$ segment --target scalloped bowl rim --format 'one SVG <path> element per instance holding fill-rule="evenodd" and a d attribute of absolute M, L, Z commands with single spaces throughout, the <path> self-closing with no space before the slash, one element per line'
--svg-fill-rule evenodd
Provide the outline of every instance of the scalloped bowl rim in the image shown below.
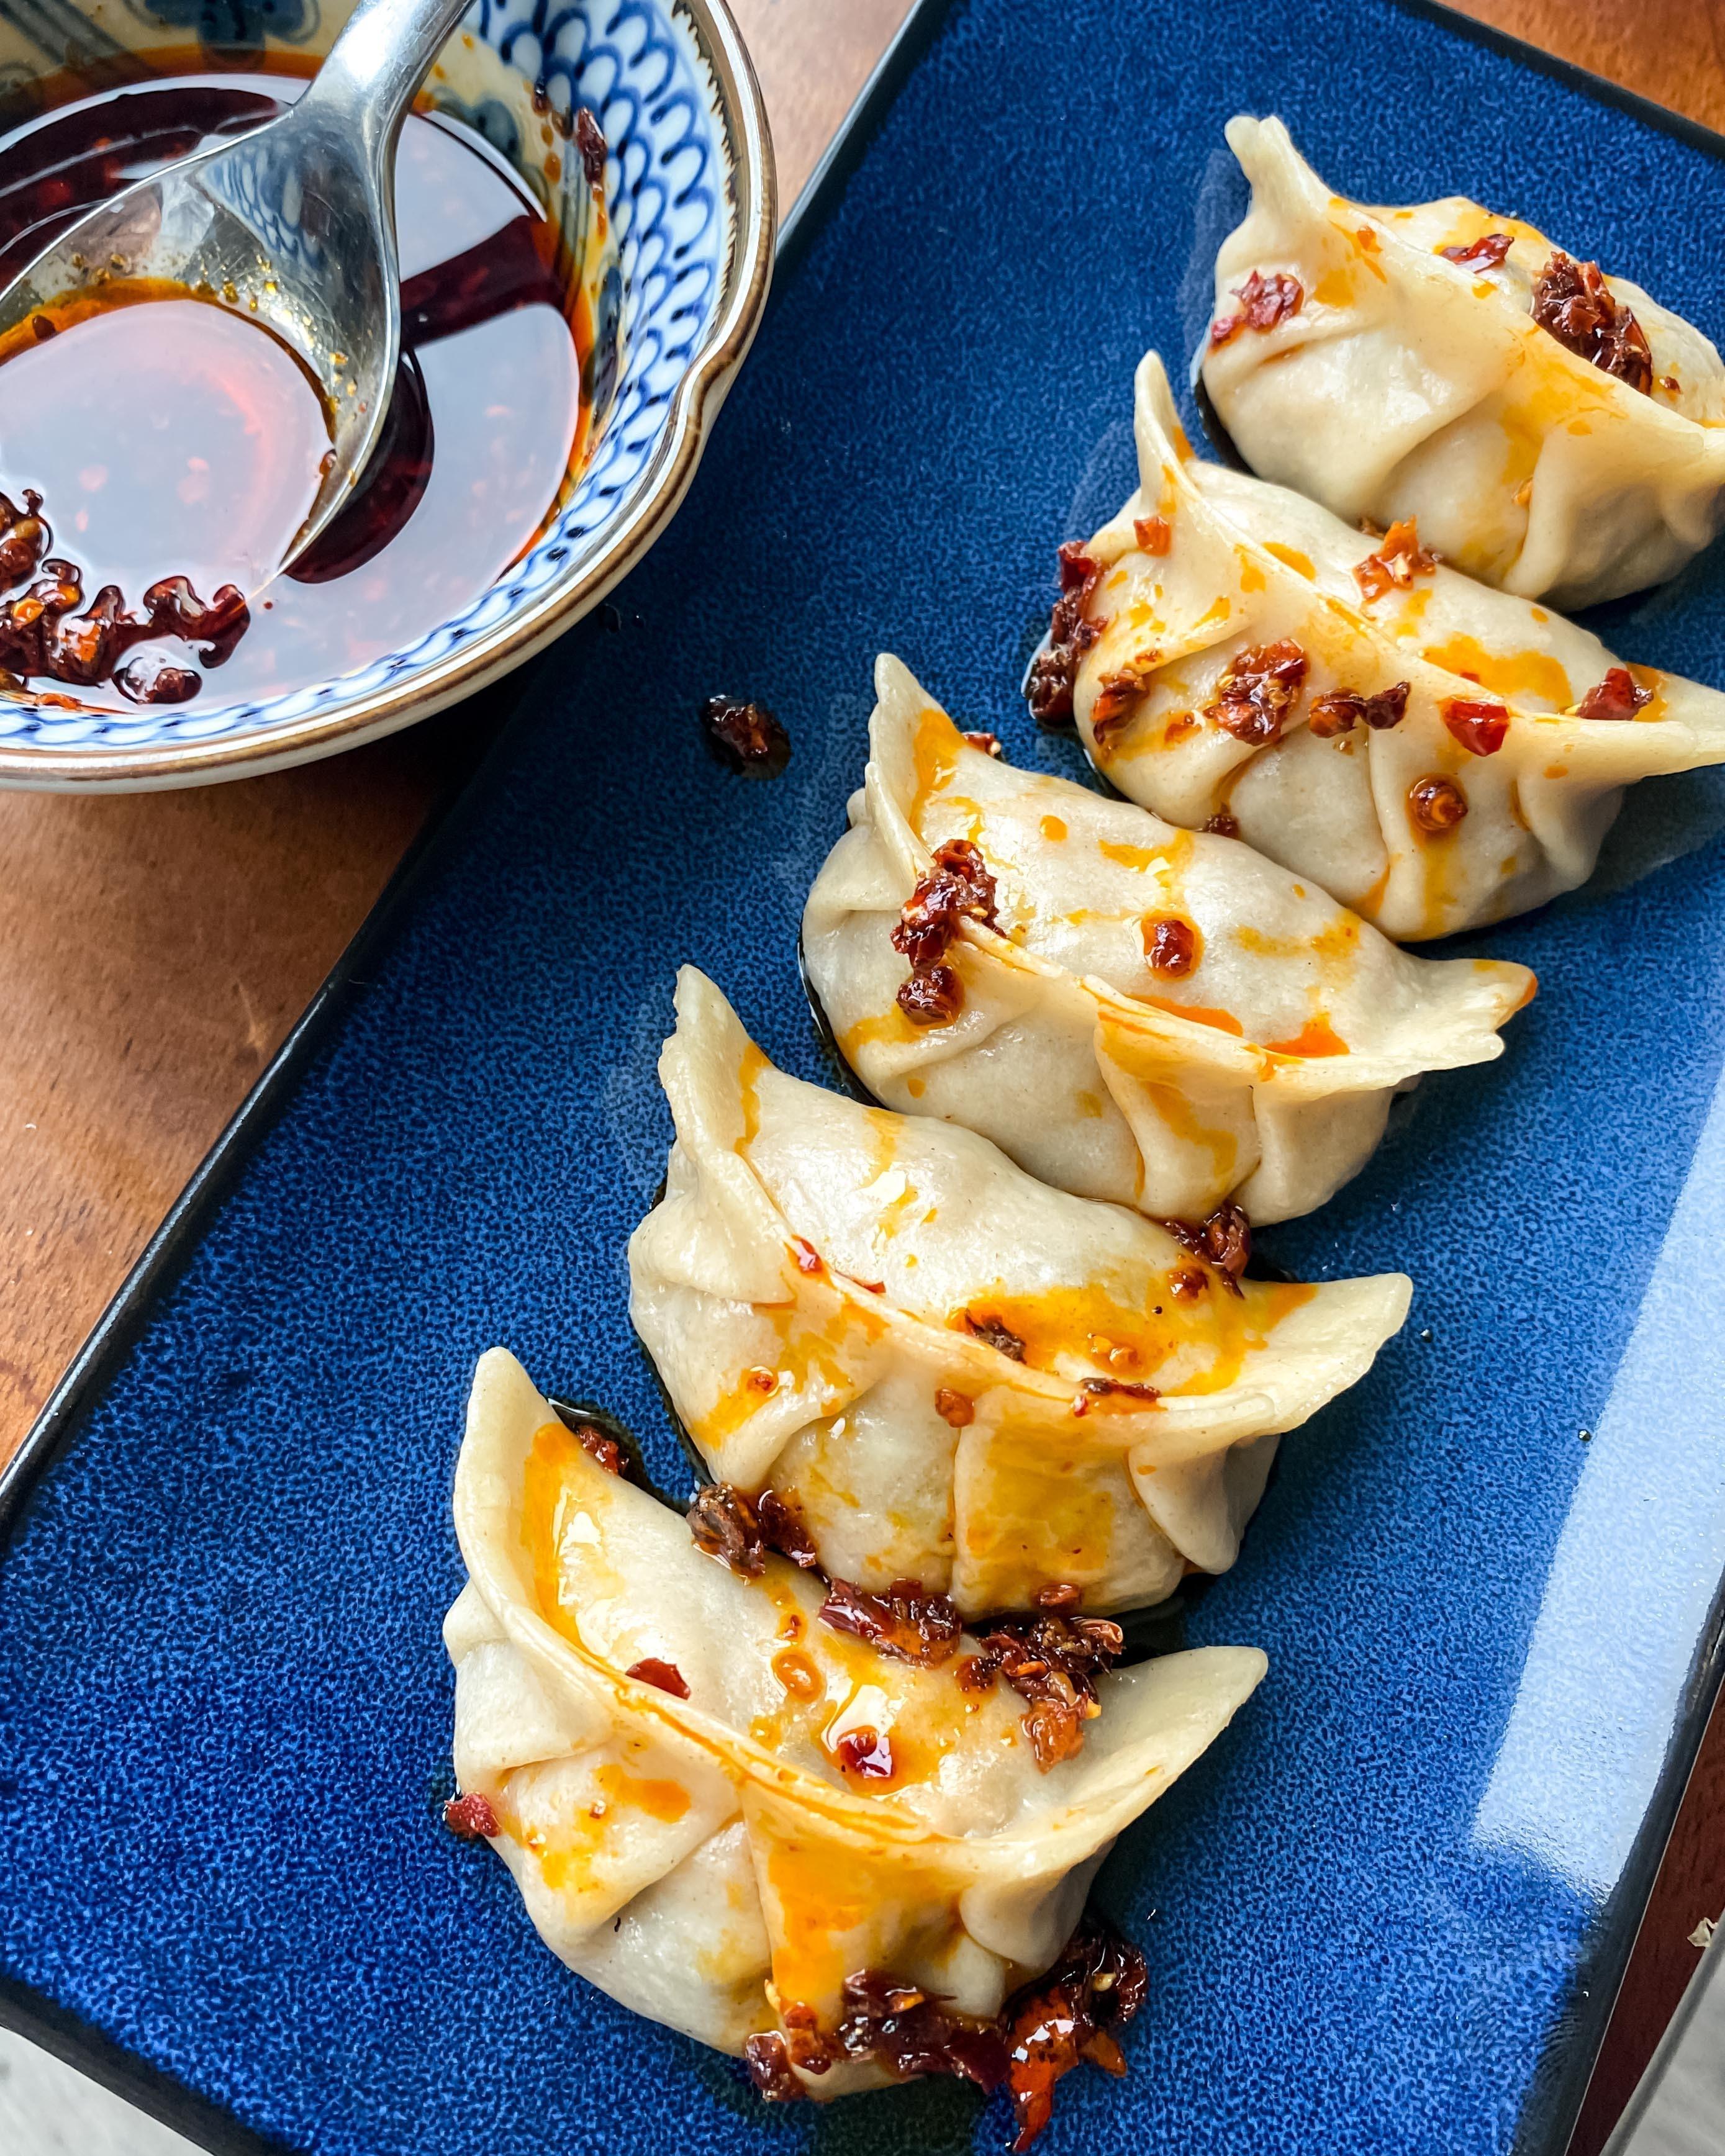
<path fill-rule="evenodd" d="M 722 0 L 662 0 L 667 12 L 685 16 L 714 82 L 726 165 L 721 182 L 733 190 L 733 240 L 712 321 L 676 385 L 660 437 L 640 473 L 619 496 L 616 509 L 582 542 L 569 571 L 471 641 L 343 706 L 201 742 L 124 748 L 0 748 L 0 788 L 56 793 L 129 793 L 171 789 L 254 777 L 343 752 L 417 723 L 483 688 L 532 657 L 593 609 L 634 567 L 675 516 L 694 479 L 710 429 L 758 328 L 771 280 L 777 219 L 774 156 L 762 99 L 742 38 Z"/>

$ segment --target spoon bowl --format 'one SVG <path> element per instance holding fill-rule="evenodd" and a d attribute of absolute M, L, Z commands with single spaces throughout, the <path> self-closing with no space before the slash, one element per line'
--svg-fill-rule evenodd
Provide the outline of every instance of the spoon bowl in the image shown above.
<path fill-rule="evenodd" d="M 0 346 L 29 334 L 33 321 L 51 330 L 53 311 L 81 300 L 191 295 L 249 316 L 291 349 L 318 388 L 330 423 L 331 447 L 311 506 L 278 567 L 285 568 L 312 544 L 344 504 L 370 458 L 387 418 L 400 349 L 401 320 L 393 176 L 397 144 L 408 106 L 467 0 L 362 0 L 305 92 L 286 113 L 243 136 L 203 147 L 100 205 L 62 234 L 0 293 Z"/>

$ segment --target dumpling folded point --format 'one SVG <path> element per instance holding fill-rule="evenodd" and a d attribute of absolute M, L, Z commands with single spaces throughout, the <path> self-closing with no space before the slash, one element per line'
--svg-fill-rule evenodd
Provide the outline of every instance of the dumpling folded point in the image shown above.
<path fill-rule="evenodd" d="M 850 803 L 850 826 L 816 878 L 803 919 L 804 967 L 842 1053 L 870 1092 L 896 1111 L 940 1116 L 981 1132 L 1036 1177 L 1076 1194 L 1196 1223 L 1234 1202 L 1260 1224 L 1311 1211 L 1362 1167 L 1380 1139 L 1391 1097 L 1424 1071 L 1485 1061 L 1502 1053 L 1498 1029 L 1534 992 L 1532 973 L 1510 963 L 1414 958 L 1312 885 L 1230 838 L 1173 827 L 1144 809 L 1057 778 L 1014 769 L 968 741 L 897 660 L 880 658 L 865 786 Z"/>
<path fill-rule="evenodd" d="M 1498 921 L 1579 886 L 1590 875 L 1628 781 L 1725 761 L 1725 695 L 1649 668 L 1625 666 L 1594 636 L 1532 602 L 1481 586 L 1433 559 L 1412 525 L 1374 541 L 1287 490 L 1198 461 L 1182 432 L 1159 358 L 1142 361 L 1135 383 L 1139 487 L 1116 518 L 1082 546 L 1065 548 L 1053 639 L 1032 670 L 1032 706 L 1046 724 L 1072 717 L 1096 767 L 1119 790 L 1176 824 L 1233 834 L 1402 941 L 1437 937 Z"/>
<path fill-rule="evenodd" d="M 1633 284 L 1574 259 L 1532 226 L 1457 197 L 1409 207 L 1370 209 L 1333 194 L 1298 155 L 1281 121 L 1239 117 L 1225 131 L 1254 192 L 1249 215 L 1222 245 L 1216 266 L 1217 310 L 1204 359 L 1204 380 L 1218 413 L 1252 470 L 1307 493 L 1350 521 L 1417 519 L 1424 541 L 1473 576 L 1573 610 L 1667 578 L 1713 537 L 1725 521 L 1725 365 L 1707 338 Z"/>
<path fill-rule="evenodd" d="M 747 2056 L 763 2093 L 828 2097 L 930 2069 L 1009 2082 L 1022 2125 L 1035 2123 L 1035 2091 L 1011 2078 L 1002 2006 L 1062 1956 L 1095 1871 L 1112 1843 L 1214 1739 L 1263 1676 L 1265 1657 L 1249 1647 L 1199 1649 L 1096 1678 L 1081 1745 L 1041 1764 L 1015 1694 L 978 1671 L 978 1642 L 953 1636 L 939 1661 L 896 1660 L 820 1619 L 821 1588 L 777 1556 L 746 1577 L 700 1553 L 684 1520 L 592 1457 L 509 1353 L 493 1349 L 477 1367 L 455 1481 L 454 1522 L 470 1577 L 444 1628 L 456 1675 L 454 1825 L 488 1840 L 510 1867 L 540 1936 L 562 1960 L 627 2007 L 722 2051 Z"/>
<path fill-rule="evenodd" d="M 762 1057 L 715 985 L 687 968 L 677 981 L 678 1026 L 660 1062 L 676 1128 L 664 1197 L 630 1239 L 631 1315 L 680 1417 L 717 1480 L 753 1498 L 769 1489 L 798 1517 L 826 1573 L 875 1591 L 906 1580 L 950 1596 L 966 1616 L 1032 1606 L 1040 1593 L 1071 1590 L 1090 1610 L 1140 1606 L 1164 1599 L 1188 1568 L 1226 1569 L 1268 1472 L 1274 1441 L 1358 1378 L 1406 1317 L 1411 1284 L 1400 1274 L 1307 1286 L 1239 1277 L 1239 1245 L 1212 1251 L 1136 1213 L 1045 1187 L 983 1138 L 940 1121 L 867 1107 L 778 1072 Z"/>

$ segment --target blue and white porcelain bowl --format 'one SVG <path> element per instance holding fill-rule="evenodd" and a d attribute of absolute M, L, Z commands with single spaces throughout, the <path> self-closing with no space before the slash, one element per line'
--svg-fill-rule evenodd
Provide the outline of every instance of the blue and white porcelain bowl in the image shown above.
<path fill-rule="evenodd" d="M 347 675 L 264 701 L 99 711 L 0 695 L 0 785 L 52 790 L 147 790 L 252 775 L 350 748 L 426 717 L 517 665 L 593 608 L 655 542 L 688 490 L 709 428 L 757 328 L 770 277 L 775 221 L 773 167 L 766 116 L 742 39 L 721 0 L 475 0 L 426 88 L 430 103 L 477 126 L 544 198 L 547 192 L 533 95 L 598 115 L 610 148 L 605 184 L 611 241 L 593 299 L 600 352 L 615 349 L 617 372 L 591 452 L 536 543 L 467 609 L 409 645 Z M 105 59 L 170 49 L 200 70 L 250 71 L 273 55 L 316 56 L 327 49 L 350 11 L 345 0 L 59 0 L 54 8 L 0 6 L 0 131 L 32 108 L 31 85 L 65 68 L 99 82 Z M 547 203 L 552 216 L 577 213 L 567 193 Z"/>

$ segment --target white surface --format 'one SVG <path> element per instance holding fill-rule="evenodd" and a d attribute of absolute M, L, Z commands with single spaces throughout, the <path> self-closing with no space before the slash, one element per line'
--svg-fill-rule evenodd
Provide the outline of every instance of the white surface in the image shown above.
<path fill-rule="evenodd" d="M 127 2103 L 15 2035 L 0 2030 L 0 2149 L 7 2156 L 195 2156 L 193 2144 L 142 2115 Z"/>
<path fill-rule="evenodd" d="M 1725 1928 L 1715 1925 L 1713 1941 L 1690 1985 L 1668 2037 L 1609 2147 L 1606 2156 L 1717 2156 L 1725 2145 Z"/>

